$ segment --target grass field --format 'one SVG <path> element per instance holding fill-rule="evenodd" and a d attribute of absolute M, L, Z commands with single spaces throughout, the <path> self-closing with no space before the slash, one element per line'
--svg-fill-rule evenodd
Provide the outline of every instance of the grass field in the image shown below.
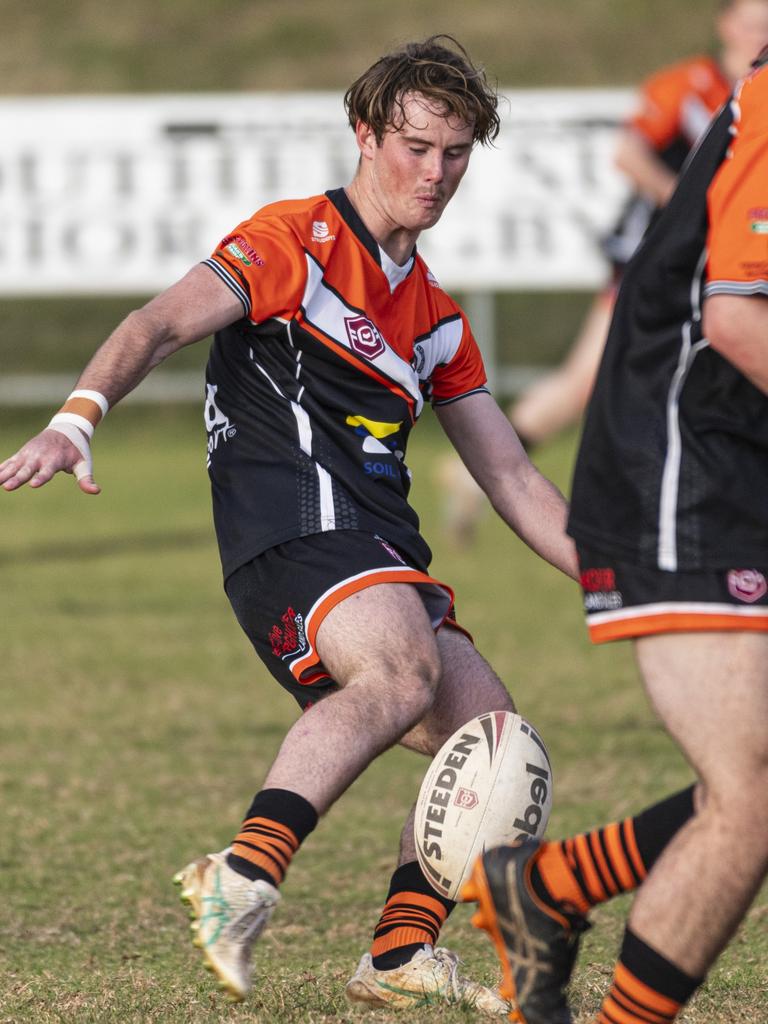
<path fill-rule="evenodd" d="M 242 1022 L 314 1024 L 363 1020 L 365 1013 L 345 1005 L 342 986 L 367 944 L 385 892 L 400 825 L 425 766 L 417 756 L 396 749 L 383 757 L 344 796 L 300 853 L 284 887 L 285 901 L 258 950 L 256 991 L 246 1005 L 227 1007 L 188 942 L 186 920 L 169 878 L 188 858 L 228 843 L 287 726 L 297 715 L 292 703 L 262 670 L 233 619 L 222 591 L 209 513 L 200 410 L 183 407 L 173 411 L 116 410 L 100 430 L 96 454 L 101 497 L 82 497 L 67 477 L 38 492 L 0 493 L 3 663 L 0 752 L 0 1024 Z M 590 649 L 584 637 L 575 587 L 532 557 L 490 514 L 471 554 L 456 553 L 437 538 L 434 571 L 456 585 L 462 620 L 546 739 L 553 760 L 556 789 L 550 834 L 557 835 L 632 811 L 689 780 L 689 772 L 645 707 L 627 648 Z M 687 1024 L 763 1024 L 768 1018 L 768 903 L 765 892 L 704 990 L 682 1018 Z M 607 985 L 627 903 L 600 908 L 583 951 L 572 998 L 584 1024 Z M 415 500 L 434 538 L 438 514 L 428 464 L 443 443 L 429 417 L 414 437 Z M 469 909 L 459 907 L 442 936 L 477 976 L 493 981 L 496 972 L 486 939 L 469 926 Z M 541 467 L 566 487 L 574 439 L 568 438 L 542 452 Z M 45 416 L 0 414 L 3 447 L 12 450 Z M 374 1015 L 375 1021 L 467 1022 L 473 1015 L 460 1009 Z"/>

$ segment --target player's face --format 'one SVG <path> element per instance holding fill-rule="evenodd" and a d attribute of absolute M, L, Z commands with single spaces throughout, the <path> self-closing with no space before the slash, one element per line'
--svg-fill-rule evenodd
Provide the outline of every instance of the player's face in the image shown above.
<path fill-rule="evenodd" d="M 460 123 L 433 106 L 420 94 L 406 94 L 403 103 L 405 121 L 400 129 L 387 132 L 379 145 L 370 131 L 364 138 L 363 158 L 368 158 L 368 183 L 373 201 L 392 227 L 418 232 L 435 225 L 459 184 L 467 168 L 473 144 L 473 126 Z"/>
<path fill-rule="evenodd" d="M 718 29 L 722 43 L 729 56 L 737 74 L 741 76 L 747 73 L 751 64 L 768 42 L 768 0 L 741 0 L 722 13 L 718 21 Z"/>

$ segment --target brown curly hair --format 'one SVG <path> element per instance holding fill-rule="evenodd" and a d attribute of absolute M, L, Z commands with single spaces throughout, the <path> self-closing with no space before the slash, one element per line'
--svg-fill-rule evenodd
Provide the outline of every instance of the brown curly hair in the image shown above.
<path fill-rule="evenodd" d="M 386 131 L 398 131 L 407 122 L 402 101 L 408 93 L 420 93 L 448 115 L 473 128 L 473 143 L 490 144 L 497 137 L 500 126 L 497 90 L 489 84 L 484 69 L 474 65 L 464 47 L 451 35 L 439 34 L 420 42 L 408 43 L 401 48 L 380 58 L 351 85 L 344 96 L 344 107 L 353 130 L 359 120 L 372 129 L 379 145 Z"/>

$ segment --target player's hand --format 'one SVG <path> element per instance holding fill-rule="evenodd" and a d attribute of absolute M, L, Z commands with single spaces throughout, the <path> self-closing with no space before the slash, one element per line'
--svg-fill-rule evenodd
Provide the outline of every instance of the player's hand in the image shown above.
<path fill-rule="evenodd" d="M 77 446 L 63 434 L 55 430 L 45 429 L 23 446 L 20 450 L 0 464 L 0 485 L 7 491 L 12 491 L 26 484 L 33 488 L 41 487 L 60 471 L 74 474 L 81 491 L 88 494 L 99 494 L 101 489 L 94 481 L 90 461 Z"/>

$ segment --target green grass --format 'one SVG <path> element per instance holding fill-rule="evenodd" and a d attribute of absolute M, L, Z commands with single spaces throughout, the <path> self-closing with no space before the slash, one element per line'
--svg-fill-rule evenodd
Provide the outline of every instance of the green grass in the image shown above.
<path fill-rule="evenodd" d="M 208 504 L 202 422 L 199 409 L 145 410 L 126 408 L 113 412 L 99 432 L 95 463 L 104 494 L 94 499 L 80 495 L 67 477 L 38 492 L 0 493 L 2 592 L 2 712 L 0 722 L 0 1024 L 250 1022 L 314 1024 L 363 1020 L 366 1014 L 345 1005 L 342 987 L 366 945 L 385 893 L 400 826 L 426 765 L 417 756 L 395 749 L 376 762 L 339 802 L 299 854 L 284 886 L 284 902 L 257 952 L 259 984 L 246 1005 L 228 1008 L 199 964 L 169 878 L 190 857 L 227 843 L 297 710 L 256 661 L 223 596 Z M 553 759 L 556 789 L 550 834 L 559 835 L 632 811 L 689 780 L 688 770 L 645 706 L 627 646 L 591 650 L 585 639 L 576 588 L 538 561 L 489 514 L 473 552 L 457 555 L 440 538 L 429 464 L 443 443 L 429 418 L 414 437 L 415 498 L 435 547 L 434 571 L 457 589 L 460 617 L 544 737 Z M 768 1018 L 768 903 L 765 892 L 704 990 L 683 1018 L 686 1024 L 755 1024 Z M 584 947 L 573 995 L 581 1024 L 587 1024 L 609 979 L 627 901 L 601 908 Z M 479 978 L 492 981 L 496 970 L 486 939 L 469 926 L 469 910 L 459 907 L 442 936 Z M 48 413 L 0 414 L 3 448 L 11 451 Z M 566 488 L 574 440 L 568 437 L 542 451 L 541 467 Z M 418 1020 L 451 1023 L 473 1018 L 460 1009 L 419 1012 Z M 377 1013 L 375 1021 L 414 1020 L 414 1015 Z"/>

